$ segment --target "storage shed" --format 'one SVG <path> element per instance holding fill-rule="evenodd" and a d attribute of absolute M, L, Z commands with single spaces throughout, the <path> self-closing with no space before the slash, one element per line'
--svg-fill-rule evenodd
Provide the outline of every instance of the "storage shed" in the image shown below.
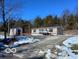
<path fill-rule="evenodd" d="M 22 28 L 18 27 L 16 28 L 11 28 L 10 31 L 10 35 L 13 36 L 17 36 L 22 35 Z"/>

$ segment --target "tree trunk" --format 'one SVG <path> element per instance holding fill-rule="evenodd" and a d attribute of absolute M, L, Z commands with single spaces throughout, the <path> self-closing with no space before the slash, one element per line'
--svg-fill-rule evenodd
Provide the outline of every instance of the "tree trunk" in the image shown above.
<path fill-rule="evenodd" d="M 3 22 L 4 26 L 4 36 L 6 40 L 6 25 L 5 14 L 5 9 L 4 4 L 4 0 L 2 0 L 2 16 L 3 20 L 4 24 Z"/>

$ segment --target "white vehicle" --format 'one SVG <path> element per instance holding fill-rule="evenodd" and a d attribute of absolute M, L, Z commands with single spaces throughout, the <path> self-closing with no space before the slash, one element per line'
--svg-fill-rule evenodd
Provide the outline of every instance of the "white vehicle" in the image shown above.
<path fill-rule="evenodd" d="M 32 37 L 20 36 L 16 37 L 17 41 L 13 43 L 15 44 L 13 45 L 19 45 L 29 43 L 34 43 L 40 41 L 39 39 L 35 39 Z"/>

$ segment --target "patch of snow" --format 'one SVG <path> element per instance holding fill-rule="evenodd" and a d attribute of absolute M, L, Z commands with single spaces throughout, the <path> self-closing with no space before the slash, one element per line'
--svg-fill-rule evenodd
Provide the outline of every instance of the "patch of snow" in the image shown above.
<path fill-rule="evenodd" d="M 4 39 L 4 36 L 2 35 L 0 35 L 0 39 Z"/>
<path fill-rule="evenodd" d="M 23 58 L 25 56 L 22 54 L 13 54 L 13 56 L 15 56 L 19 58 Z"/>
<path fill-rule="evenodd" d="M 68 47 L 70 47 L 70 45 L 74 44 L 78 44 L 78 37 L 76 36 L 72 37 L 71 37 L 64 41 L 63 44 Z"/>
<path fill-rule="evenodd" d="M 51 50 L 49 48 L 46 52 L 45 58 L 47 59 L 51 59 L 52 53 L 51 55 Z"/>
<path fill-rule="evenodd" d="M 0 40 L 3 40 L 5 38 L 4 35 L 0 35 Z M 11 38 L 11 36 L 7 36 L 7 38 Z"/>
<path fill-rule="evenodd" d="M 63 44 L 65 45 L 62 46 L 56 45 L 56 48 L 62 50 L 61 55 L 58 56 L 57 59 L 78 59 L 78 55 L 76 55 L 73 53 L 72 52 L 72 51 L 69 47 L 73 44 L 78 44 L 78 37 L 76 36 L 72 37 L 71 37 L 64 41 Z M 65 54 L 64 51 L 68 52 Z M 63 55 L 64 52 L 64 57 Z"/>
<path fill-rule="evenodd" d="M 56 48 L 62 50 L 62 47 L 58 45 L 55 45 Z"/>
<path fill-rule="evenodd" d="M 73 53 L 72 53 L 71 49 L 64 46 L 63 45 L 63 49 L 66 51 L 67 51 L 68 54 L 70 59 L 77 59 L 76 55 Z"/>
<path fill-rule="evenodd" d="M 14 42 L 14 45 L 18 45 L 22 44 L 31 43 L 39 42 L 40 40 L 39 39 L 35 39 L 32 37 L 20 36 L 19 36 L 15 39 L 18 39 L 18 41 Z"/>
<path fill-rule="evenodd" d="M 43 36 L 43 34 L 32 34 L 30 35 L 37 36 Z"/>
<path fill-rule="evenodd" d="M 68 56 L 64 56 L 64 57 L 62 56 L 58 56 L 57 59 L 69 59 L 69 57 Z"/>

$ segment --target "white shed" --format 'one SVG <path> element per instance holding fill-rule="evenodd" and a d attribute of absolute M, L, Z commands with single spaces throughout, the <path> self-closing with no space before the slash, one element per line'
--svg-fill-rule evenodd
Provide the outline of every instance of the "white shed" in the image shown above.
<path fill-rule="evenodd" d="M 20 28 L 11 28 L 10 31 L 10 35 L 13 36 L 18 35 L 22 35 L 22 28 L 18 27 Z"/>

